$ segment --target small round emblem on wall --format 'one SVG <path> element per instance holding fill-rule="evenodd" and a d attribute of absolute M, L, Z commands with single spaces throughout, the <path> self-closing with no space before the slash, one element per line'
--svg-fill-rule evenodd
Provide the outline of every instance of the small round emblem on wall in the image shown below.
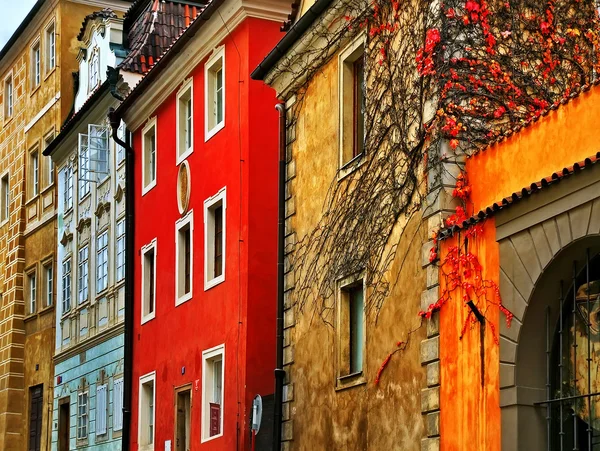
<path fill-rule="evenodd" d="M 190 191 L 191 182 L 189 165 L 187 161 L 183 161 L 179 166 L 177 186 L 178 206 L 179 212 L 181 215 L 185 214 L 187 210 L 189 205 Z"/>

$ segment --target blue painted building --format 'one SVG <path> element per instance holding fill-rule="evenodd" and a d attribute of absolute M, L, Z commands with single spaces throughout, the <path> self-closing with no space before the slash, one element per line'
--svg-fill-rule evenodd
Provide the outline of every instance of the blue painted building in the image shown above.
<path fill-rule="evenodd" d="M 86 17 L 78 36 L 79 54 L 78 90 L 74 102 L 73 112 L 54 141 L 49 145 L 44 154 L 52 158 L 58 174 L 58 223 L 56 333 L 55 371 L 52 431 L 52 449 L 58 451 L 78 449 L 101 450 L 120 450 L 123 422 L 125 267 L 125 150 L 114 142 L 107 118 L 108 108 L 118 106 L 118 100 L 111 93 L 107 70 L 118 67 L 126 53 L 123 47 L 123 14 L 106 9 Z M 138 73 L 121 73 L 117 89 L 127 89 L 123 77 L 134 83 L 141 77 Z M 118 131 L 123 137 L 126 129 L 122 123 Z"/>

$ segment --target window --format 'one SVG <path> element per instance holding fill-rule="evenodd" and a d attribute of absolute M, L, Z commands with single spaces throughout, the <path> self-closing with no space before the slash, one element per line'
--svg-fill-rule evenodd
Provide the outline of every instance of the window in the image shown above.
<path fill-rule="evenodd" d="M 350 278 L 344 280 L 340 285 L 340 293 L 338 305 L 338 317 L 337 321 L 338 327 L 337 335 L 338 343 L 338 378 L 343 379 L 362 375 L 363 370 L 365 338 L 364 329 L 365 322 L 364 307 L 364 288 L 363 279 Z M 338 381 L 338 386 L 344 385 L 344 381 Z"/>
<path fill-rule="evenodd" d="M 78 302 L 81 303 L 87 301 L 88 297 L 89 263 L 89 250 L 88 246 L 84 246 L 79 250 L 78 261 Z"/>
<path fill-rule="evenodd" d="M 73 171 L 72 167 L 68 166 L 64 169 L 63 184 L 63 197 L 64 211 L 67 211 L 73 208 Z"/>
<path fill-rule="evenodd" d="M 123 385 L 124 381 L 122 377 L 114 380 L 113 389 L 113 430 L 118 431 L 122 430 L 123 426 Z"/>
<path fill-rule="evenodd" d="M 31 47 L 31 84 L 32 88 L 36 88 L 40 84 L 41 80 L 41 63 L 40 59 L 41 57 L 40 42 L 38 41 Z"/>
<path fill-rule="evenodd" d="M 156 270 L 156 238 L 150 244 L 142 248 L 142 324 L 155 317 Z"/>
<path fill-rule="evenodd" d="M 7 221 L 9 219 L 10 209 L 10 198 L 9 177 L 9 173 L 2 176 L 0 183 L 0 222 Z"/>
<path fill-rule="evenodd" d="M 214 196 L 208 199 L 204 203 L 205 241 L 205 289 L 210 288 L 225 280 L 225 269 L 226 207 L 226 188 L 223 188 Z"/>
<path fill-rule="evenodd" d="M 99 235 L 97 239 L 97 250 L 96 273 L 97 284 L 96 285 L 96 292 L 99 293 L 106 289 L 108 285 L 108 231 L 105 231 Z"/>
<path fill-rule="evenodd" d="M 202 395 L 202 442 L 222 435 L 223 421 L 224 378 L 224 366 L 225 354 L 224 345 L 221 345 L 203 352 L 203 372 Z"/>
<path fill-rule="evenodd" d="M 157 140 L 156 135 L 156 118 L 153 118 L 143 131 L 143 136 L 142 145 L 143 149 L 142 154 L 142 164 L 143 168 L 142 173 L 142 194 L 144 194 L 156 185 L 157 165 L 156 144 Z"/>
<path fill-rule="evenodd" d="M 78 145 L 80 166 L 79 173 L 80 199 L 86 196 L 90 191 L 90 182 L 99 182 L 105 179 L 109 174 L 109 128 L 105 126 L 101 125 L 88 124 L 88 134 L 79 134 L 79 140 Z"/>
<path fill-rule="evenodd" d="M 82 440 L 87 439 L 88 431 L 87 433 L 88 419 L 88 392 L 86 391 L 78 394 L 77 425 L 77 439 Z"/>
<path fill-rule="evenodd" d="M 45 45 L 46 43 L 46 73 L 50 72 L 55 67 L 56 63 L 55 59 L 56 51 L 55 53 L 56 45 L 56 41 L 55 26 L 53 22 L 51 25 L 46 28 Z"/>
<path fill-rule="evenodd" d="M 29 442 L 28 451 L 40 451 L 41 447 L 42 424 L 43 414 L 43 385 L 37 385 L 29 389 L 30 402 L 29 411 Z"/>
<path fill-rule="evenodd" d="M 176 222 L 176 266 L 175 270 L 176 276 L 176 306 L 192 298 L 193 252 L 193 211 L 190 211 L 187 215 Z"/>
<path fill-rule="evenodd" d="M 30 197 L 34 197 L 39 195 L 39 154 L 37 149 L 33 151 L 29 154 L 30 162 L 29 167 L 30 187 Z"/>
<path fill-rule="evenodd" d="M 141 450 L 154 448 L 154 430 L 155 408 L 155 372 L 140 377 L 139 409 L 138 428 L 138 442 Z"/>
<path fill-rule="evenodd" d="M 37 283 L 36 272 L 34 271 L 27 275 L 28 289 L 29 299 L 29 313 L 32 314 L 36 313 L 37 289 Z"/>
<path fill-rule="evenodd" d="M 46 186 L 50 186 L 54 183 L 55 173 L 55 168 L 54 163 L 51 158 L 46 158 L 47 166 L 47 170 L 46 174 L 47 174 Z M 54 131 L 50 132 L 44 139 L 44 147 L 46 148 L 53 141 L 54 137 Z"/>
<path fill-rule="evenodd" d="M 182 87 L 179 92 L 177 98 L 177 125 L 178 129 L 177 136 L 177 165 L 193 152 L 193 79 L 189 79 Z"/>
<path fill-rule="evenodd" d="M 45 289 L 45 307 L 49 307 L 49 306 L 53 305 L 53 284 L 54 280 L 53 271 L 53 266 L 52 261 L 44 265 Z"/>
<path fill-rule="evenodd" d="M 107 384 L 98 385 L 96 389 L 96 423 L 95 421 L 96 429 L 96 435 L 103 435 L 107 433 Z"/>
<path fill-rule="evenodd" d="M 14 98 L 13 79 L 11 74 L 5 79 L 4 84 L 4 116 L 5 120 L 9 119 L 13 115 L 14 105 Z"/>
<path fill-rule="evenodd" d="M 117 222 L 116 227 L 116 281 L 124 280 L 125 274 L 125 219 L 124 218 Z"/>
<path fill-rule="evenodd" d="M 185 388 L 180 388 L 176 390 L 175 434 L 175 442 L 177 450 L 190 451 L 191 400 L 191 389 L 189 386 Z"/>
<path fill-rule="evenodd" d="M 69 311 L 71 306 L 71 259 L 69 258 L 63 262 L 62 275 L 62 312 L 65 313 Z"/>
<path fill-rule="evenodd" d="M 88 135 L 84 134 L 79 134 L 78 140 L 79 160 L 78 179 L 79 177 L 79 198 L 80 200 L 90 193 L 90 164 L 88 140 Z"/>
<path fill-rule="evenodd" d="M 99 59 L 98 48 L 94 49 L 90 58 L 89 67 L 89 83 L 88 90 L 90 91 L 94 90 L 99 83 L 100 80 L 99 75 Z"/>
<path fill-rule="evenodd" d="M 362 35 L 340 54 L 340 164 L 341 168 L 364 153 L 365 125 L 364 119 L 365 107 L 365 101 L 364 36 Z"/>
<path fill-rule="evenodd" d="M 223 46 L 209 60 L 205 66 L 205 140 L 209 139 L 221 129 L 224 127 L 225 109 L 225 54 Z"/>
<path fill-rule="evenodd" d="M 121 145 L 117 144 L 115 144 L 117 151 L 117 165 L 120 165 L 125 159 L 125 150 Z M 126 132 L 125 123 L 121 122 L 117 130 L 117 136 L 121 141 L 125 141 L 126 137 Z"/>

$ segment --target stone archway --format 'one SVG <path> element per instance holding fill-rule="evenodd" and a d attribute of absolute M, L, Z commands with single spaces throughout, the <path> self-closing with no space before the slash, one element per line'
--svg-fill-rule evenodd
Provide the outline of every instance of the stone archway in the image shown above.
<path fill-rule="evenodd" d="M 569 279 L 574 261 L 581 266 L 587 248 L 600 249 L 600 170 L 594 168 L 570 178 L 535 195 L 498 214 L 496 220 L 500 257 L 500 290 L 504 305 L 514 314 L 514 321 L 509 329 L 503 320 L 500 324 L 500 402 L 502 412 L 502 451 L 546 449 L 547 435 L 545 409 L 533 405 L 546 399 L 546 320 L 555 325 L 558 308 L 553 308 L 547 318 L 546 309 L 553 300 L 556 307 L 557 288 L 560 278 Z"/>

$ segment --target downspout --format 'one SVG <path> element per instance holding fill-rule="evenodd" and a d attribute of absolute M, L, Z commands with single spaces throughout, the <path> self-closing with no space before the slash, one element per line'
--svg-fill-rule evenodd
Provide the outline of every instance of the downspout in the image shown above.
<path fill-rule="evenodd" d="M 128 131 L 124 141 L 119 138 L 117 131 L 121 120 L 115 113 L 115 109 L 111 107 L 108 115 L 112 132 L 112 137 L 115 142 L 124 148 L 126 154 L 125 163 L 125 222 L 126 226 L 125 255 L 125 297 L 124 340 L 124 366 L 123 407 L 122 450 L 126 451 L 130 449 L 131 410 L 132 380 L 133 334 L 133 307 L 134 253 L 134 181 L 133 150 L 131 144 L 131 135 Z M 111 93 L 116 94 L 111 88 Z M 118 93 L 115 97 L 119 100 Z"/>
<path fill-rule="evenodd" d="M 277 265 L 277 311 L 276 334 L 276 355 L 275 382 L 274 405 L 273 451 L 281 451 L 282 432 L 283 388 L 285 373 L 283 366 L 284 295 L 284 255 L 285 233 L 285 194 L 286 172 L 286 121 L 285 104 L 280 103 L 275 106 L 279 113 L 279 152 L 278 207 L 278 242 Z"/>

